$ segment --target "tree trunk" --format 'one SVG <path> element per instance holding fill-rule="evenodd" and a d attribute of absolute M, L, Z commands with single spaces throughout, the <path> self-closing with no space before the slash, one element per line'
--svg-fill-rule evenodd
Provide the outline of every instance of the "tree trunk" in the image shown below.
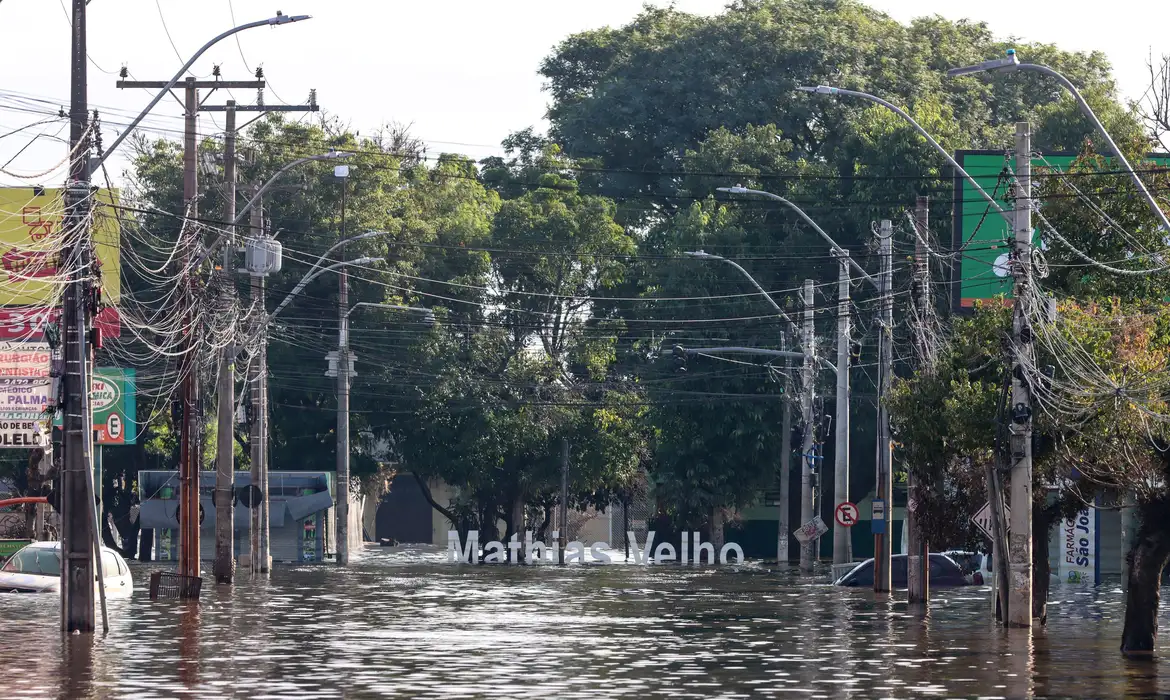
<path fill-rule="evenodd" d="M 1049 537 L 1051 527 L 1055 519 L 1055 512 L 1052 508 L 1041 505 L 1033 505 L 1033 558 L 1033 573 L 1032 617 L 1039 620 L 1041 625 L 1045 625 L 1047 616 L 1047 600 L 1050 586 Z"/>
<path fill-rule="evenodd" d="M 1133 658 L 1151 658 L 1155 655 L 1157 635 L 1157 620 L 1160 598 L 1161 575 L 1170 555 L 1170 498 L 1162 498 L 1143 505 L 1141 509 L 1141 522 L 1134 548 L 1129 554 L 1129 572 L 1124 625 L 1121 650 L 1124 655 Z"/>
<path fill-rule="evenodd" d="M 725 511 L 721 508 L 717 507 L 712 509 L 709 522 L 710 524 L 710 540 L 714 549 L 716 558 L 725 543 L 724 529 L 725 525 Z"/>
<path fill-rule="evenodd" d="M 505 534 L 506 539 L 510 541 L 513 534 L 517 535 L 522 542 L 525 524 L 524 515 L 525 500 L 522 493 L 518 491 L 511 505 L 511 515 L 508 524 L 508 530 Z M 518 564 L 522 562 L 522 554 L 519 550 L 515 550 L 515 555 L 512 559 L 511 563 Z"/>

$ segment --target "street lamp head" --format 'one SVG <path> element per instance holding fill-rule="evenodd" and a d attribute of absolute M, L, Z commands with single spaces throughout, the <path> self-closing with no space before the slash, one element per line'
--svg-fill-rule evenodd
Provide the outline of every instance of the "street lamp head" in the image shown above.
<path fill-rule="evenodd" d="M 1019 65 L 1019 60 L 1014 49 L 1008 49 L 1004 58 L 996 59 L 965 67 L 953 68 L 947 71 L 947 76 L 952 78 L 976 73 L 1001 70 L 1012 70 Z"/>
<path fill-rule="evenodd" d="M 838 88 L 824 85 L 820 85 L 816 86 L 798 86 L 795 90 L 810 93 L 830 95 L 838 93 Z"/>
<path fill-rule="evenodd" d="M 381 258 L 375 257 L 361 257 L 348 262 L 348 264 L 353 265 L 370 265 L 381 261 Z"/>
<path fill-rule="evenodd" d="M 699 258 L 707 258 L 712 257 L 711 255 L 702 250 L 696 251 L 685 251 L 683 254 L 690 257 Z"/>
<path fill-rule="evenodd" d="M 274 26 L 311 19 L 311 15 L 297 15 L 291 16 L 285 15 L 280 11 L 278 10 L 275 16 L 267 20 L 268 24 Z"/>
<path fill-rule="evenodd" d="M 748 188 L 738 185 L 737 186 L 727 187 L 720 187 L 716 188 L 717 191 L 726 193 L 735 194 L 746 194 L 750 191 Z"/>
<path fill-rule="evenodd" d="M 326 153 L 321 155 L 319 159 L 326 160 L 340 159 L 353 157 L 356 153 L 343 151 L 338 151 L 331 149 Z"/>

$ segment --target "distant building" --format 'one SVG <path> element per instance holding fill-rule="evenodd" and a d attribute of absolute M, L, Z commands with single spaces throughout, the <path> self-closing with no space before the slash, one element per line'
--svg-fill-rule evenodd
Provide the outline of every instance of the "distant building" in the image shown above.
<path fill-rule="evenodd" d="M 269 472 L 270 552 L 273 562 L 319 562 L 335 554 L 334 511 L 335 478 L 333 472 Z M 140 471 L 139 476 L 140 528 L 152 530 L 152 558 L 159 561 L 178 560 L 178 537 L 179 477 L 176 471 Z M 203 470 L 200 475 L 201 529 L 201 559 L 214 560 L 216 510 L 212 501 L 217 473 Z M 236 501 L 234 511 L 235 557 L 249 554 L 251 509 L 241 504 L 241 497 L 251 484 L 250 472 L 237 471 L 234 475 Z"/>

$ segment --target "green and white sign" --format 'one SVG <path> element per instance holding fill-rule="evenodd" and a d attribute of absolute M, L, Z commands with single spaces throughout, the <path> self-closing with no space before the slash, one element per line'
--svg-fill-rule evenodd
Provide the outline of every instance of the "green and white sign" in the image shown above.
<path fill-rule="evenodd" d="M 91 380 L 91 403 L 93 415 L 93 427 L 97 434 L 97 444 L 108 445 L 135 444 L 137 435 L 136 414 L 136 373 L 134 369 L 98 368 Z"/>
<path fill-rule="evenodd" d="M 96 434 L 96 445 L 125 445 L 136 444 L 137 431 L 136 416 L 136 370 L 104 367 L 96 369 L 91 377 L 91 390 L 90 397 L 93 419 L 93 428 Z M 55 424 L 60 425 L 61 421 L 59 415 Z"/>
<path fill-rule="evenodd" d="M 990 205 L 970 183 L 956 173 L 954 195 L 953 250 L 965 248 L 963 255 L 958 257 L 955 273 L 960 283 L 954 286 L 954 308 L 972 308 L 976 301 L 992 299 L 1001 295 L 1010 298 L 1012 289 L 1008 256 L 1013 235 L 1007 222 Z M 1009 214 L 1013 204 L 1009 200 L 1010 173 L 1015 171 L 1014 157 L 1005 157 L 1004 151 L 956 151 L 955 159 Z M 1032 162 L 1033 171 L 1063 171 L 1076 157 L 1075 152 L 1037 155 Z M 1170 154 L 1152 154 L 1147 158 L 1160 168 L 1170 166 Z M 1041 237 L 1036 233 L 1035 244 L 1042 245 Z"/>

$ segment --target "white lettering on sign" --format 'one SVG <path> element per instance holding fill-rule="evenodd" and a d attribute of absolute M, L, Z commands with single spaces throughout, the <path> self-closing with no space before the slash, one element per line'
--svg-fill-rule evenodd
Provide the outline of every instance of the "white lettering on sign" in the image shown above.
<path fill-rule="evenodd" d="M 112 441 L 119 441 L 122 435 L 122 423 L 120 417 L 116 413 L 110 415 L 107 421 L 106 428 L 106 433 Z"/>
<path fill-rule="evenodd" d="M 117 383 L 109 379 L 95 376 L 92 380 L 91 385 L 91 398 L 92 408 L 95 412 L 104 410 L 116 405 L 120 398 L 120 393 Z"/>
<path fill-rule="evenodd" d="M 1062 521 L 1060 530 L 1063 549 L 1059 567 L 1061 581 L 1068 583 L 1096 583 L 1096 511 L 1092 508 L 1087 508 L 1077 513 L 1074 518 Z"/>

